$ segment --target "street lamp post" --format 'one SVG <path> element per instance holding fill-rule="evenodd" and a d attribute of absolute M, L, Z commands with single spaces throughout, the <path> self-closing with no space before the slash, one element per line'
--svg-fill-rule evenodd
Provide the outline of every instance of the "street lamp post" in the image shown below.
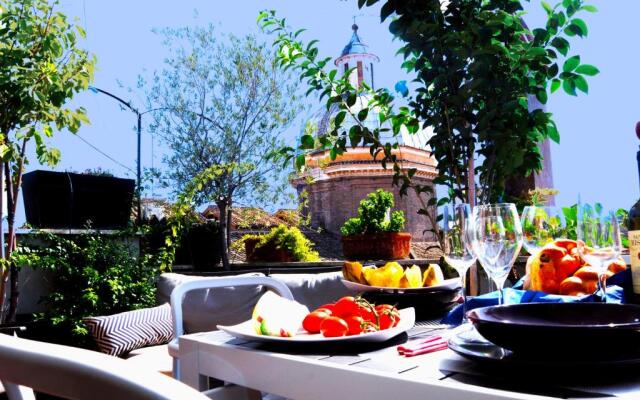
<path fill-rule="evenodd" d="M 175 108 L 165 107 L 155 108 L 140 112 L 137 108 L 133 107 L 130 103 L 111 93 L 102 89 L 90 85 L 89 90 L 95 93 L 99 92 L 108 96 L 114 99 L 125 106 L 130 110 L 136 114 L 137 118 L 137 183 L 136 187 L 137 205 L 137 222 L 140 223 L 141 219 L 141 121 L 142 115 L 150 112 L 162 110 L 176 110 Z M 211 123 L 215 123 L 212 119 L 199 112 L 188 111 L 191 113 Z"/>
<path fill-rule="evenodd" d="M 136 186 L 137 208 L 137 216 L 136 220 L 139 225 L 141 218 L 141 122 L 142 114 L 137 108 L 133 107 L 130 103 L 111 93 L 102 89 L 91 86 L 88 88 L 95 93 L 99 92 L 108 96 L 116 100 L 125 106 L 137 115 L 137 162 L 136 160 L 137 168 Z"/>

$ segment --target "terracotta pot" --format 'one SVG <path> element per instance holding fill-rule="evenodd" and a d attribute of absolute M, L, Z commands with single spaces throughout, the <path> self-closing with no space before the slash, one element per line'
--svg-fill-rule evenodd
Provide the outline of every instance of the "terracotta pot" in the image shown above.
<path fill-rule="evenodd" d="M 384 233 L 344 236 L 342 238 L 343 254 L 345 259 L 354 260 L 391 260 L 408 258 L 410 252 L 411 234 L 404 232 L 388 232 Z"/>
<path fill-rule="evenodd" d="M 246 262 L 292 262 L 293 258 L 287 250 L 283 249 L 277 249 L 274 244 L 269 243 L 257 249 L 256 246 L 260 239 L 247 239 L 244 243 L 245 246 Z"/>

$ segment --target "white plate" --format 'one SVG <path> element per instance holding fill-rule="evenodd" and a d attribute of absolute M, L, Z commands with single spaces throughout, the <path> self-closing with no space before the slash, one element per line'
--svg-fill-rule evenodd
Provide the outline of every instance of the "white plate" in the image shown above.
<path fill-rule="evenodd" d="M 254 328 L 253 321 L 249 320 L 236 325 L 229 326 L 217 325 L 218 329 L 222 330 L 232 336 L 242 339 L 253 341 L 284 343 L 309 342 L 382 342 L 390 339 L 412 328 L 415 322 L 415 309 L 411 307 L 399 310 L 401 319 L 398 325 L 395 327 L 375 332 L 369 332 L 358 335 L 338 337 L 325 337 L 321 334 L 309 334 L 301 328 L 297 335 L 290 337 L 281 337 L 260 335 L 255 332 Z"/>
<path fill-rule="evenodd" d="M 418 291 L 423 292 L 429 292 L 443 290 L 452 290 L 461 287 L 461 283 L 460 278 L 452 278 L 446 280 L 441 284 L 427 287 L 413 288 L 395 288 L 375 286 L 371 286 L 342 279 L 343 284 L 350 289 L 362 292 L 380 291 L 401 293 L 406 292 L 414 292 Z"/>

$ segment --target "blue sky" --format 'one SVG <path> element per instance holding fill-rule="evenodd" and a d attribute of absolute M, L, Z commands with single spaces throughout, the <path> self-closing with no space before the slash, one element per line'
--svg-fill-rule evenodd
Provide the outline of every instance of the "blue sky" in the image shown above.
<path fill-rule="evenodd" d="M 162 67 L 162 61 L 166 54 L 159 36 L 150 31 L 155 28 L 214 23 L 223 31 L 241 35 L 248 32 L 259 33 L 255 21 L 258 11 L 265 8 L 276 9 L 294 28 L 307 28 L 305 39 L 319 38 L 321 52 L 326 56 L 337 56 L 350 37 L 350 27 L 355 15 L 364 40 L 382 60 L 376 69 L 376 85 L 392 87 L 396 81 L 408 78 L 400 69 L 401 59 L 394 54 L 400 44 L 393 41 L 385 24 L 379 24 L 377 8 L 358 10 L 356 1 L 324 0 L 239 0 L 234 2 L 195 0 L 141 0 L 131 1 L 61 0 L 60 9 L 79 22 L 87 31 L 86 48 L 96 54 L 99 63 L 94 85 L 132 101 L 138 107 L 144 107 L 144 94 L 134 89 L 138 75 L 149 76 L 153 71 Z M 640 118 L 640 104 L 637 97 L 640 87 L 637 17 L 640 13 L 640 0 L 592 0 L 600 12 L 583 16 L 590 29 L 589 38 L 572 41 L 574 52 L 582 56 L 582 62 L 596 65 L 602 73 L 590 80 L 590 95 L 576 98 L 557 93 L 550 98 L 548 110 L 553 112 L 561 134 L 561 145 L 553 145 L 552 156 L 555 187 L 561 191 L 556 204 L 565 205 L 574 203 L 580 194 L 584 201 L 600 201 L 611 207 L 630 207 L 640 195 L 635 158 L 639 143 L 634 134 L 634 125 Z M 128 168 L 123 167 L 103 156 L 69 133 L 61 132 L 50 143 L 62 151 L 62 161 L 56 170 L 72 169 L 79 171 L 100 167 L 121 176 L 135 177 L 135 117 L 133 113 L 121 110 L 117 103 L 105 96 L 89 92 L 77 95 L 72 104 L 86 107 L 92 124 L 81 129 L 79 135 Z M 160 166 L 162 148 L 155 142 L 152 160 L 152 139 L 146 132 L 143 136 L 143 167 Z M 530 11 L 527 21 L 531 28 L 540 25 L 544 16 L 538 0 L 532 0 L 527 7 Z M 298 121 L 287 134 L 292 138 L 299 132 L 302 121 Z M 34 160 L 28 169 L 39 168 Z"/>

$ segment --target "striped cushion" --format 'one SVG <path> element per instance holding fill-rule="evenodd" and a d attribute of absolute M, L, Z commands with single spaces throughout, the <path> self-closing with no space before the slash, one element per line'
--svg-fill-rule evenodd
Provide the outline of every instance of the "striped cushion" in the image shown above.
<path fill-rule="evenodd" d="M 85 318 L 84 322 L 102 352 L 110 355 L 119 356 L 135 349 L 147 346 L 165 344 L 173 338 L 173 330 L 170 304 L 166 303 L 157 307 L 143 309 L 107 316 Z"/>

